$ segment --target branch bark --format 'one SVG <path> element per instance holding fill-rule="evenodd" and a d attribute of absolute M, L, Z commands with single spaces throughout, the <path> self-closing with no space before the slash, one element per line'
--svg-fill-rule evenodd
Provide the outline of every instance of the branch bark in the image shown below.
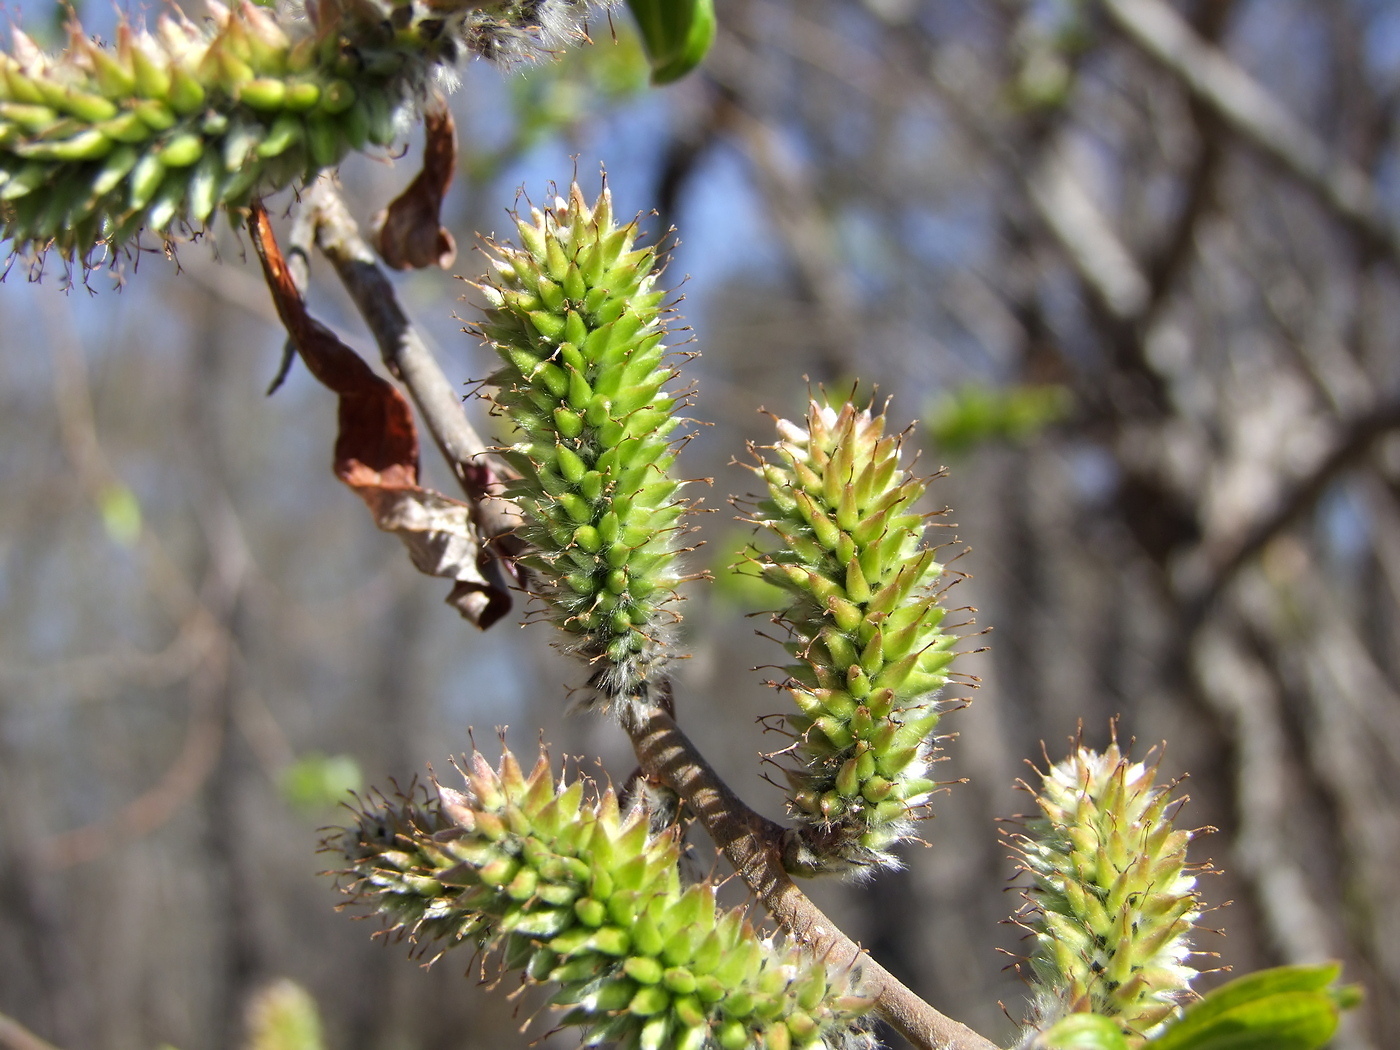
<path fill-rule="evenodd" d="M 622 719 L 642 769 L 684 798 L 734 868 L 776 921 L 815 955 L 837 966 L 859 967 L 879 1014 L 919 1050 L 996 1050 L 991 1041 L 933 1008 L 862 950 L 804 895 L 784 870 L 782 858 L 789 830 L 753 811 L 720 778 L 671 717 L 656 705 L 632 705 L 624 710 Z"/>
<path fill-rule="evenodd" d="M 1274 539 L 1299 520 L 1314 507 L 1330 485 L 1341 473 L 1360 462 L 1382 437 L 1400 428 L 1400 401 L 1388 401 L 1351 421 L 1343 435 L 1309 473 L 1299 481 L 1273 511 L 1263 516 L 1250 528 L 1231 542 L 1220 543 L 1214 550 L 1207 548 L 1201 552 L 1210 566 L 1208 570 L 1191 567 L 1205 579 L 1194 595 L 1188 595 L 1180 604 L 1188 610 L 1186 622 L 1205 625 L 1207 614 L 1239 572 Z"/>
<path fill-rule="evenodd" d="M 1173 9 L 1160 0 L 1104 0 L 1103 8 L 1119 31 L 1179 78 L 1195 98 L 1219 116 L 1240 137 L 1285 169 L 1345 222 L 1393 259 L 1400 260 L 1400 230 L 1383 208 L 1368 175 L 1359 167 L 1333 155 L 1324 142 L 1224 53 L 1201 39 Z"/>

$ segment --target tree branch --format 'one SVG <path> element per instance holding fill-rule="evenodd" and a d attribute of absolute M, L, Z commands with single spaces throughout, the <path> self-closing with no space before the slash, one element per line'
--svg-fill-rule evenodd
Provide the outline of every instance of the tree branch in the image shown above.
<path fill-rule="evenodd" d="M 1219 50 L 1201 39 L 1171 7 L 1159 0 L 1104 0 L 1103 7 L 1115 26 L 1135 44 L 1181 79 L 1189 91 L 1245 140 L 1285 169 L 1343 220 L 1394 259 L 1400 259 L 1400 231 L 1380 203 L 1369 176 L 1356 165 L 1335 157 L 1322 140 L 1277 101 L 1266 89 Z"/>
<path fill-rule="evenodd" d="M 1141 319 L 1151 303 L 1152 286 L 1133 256 L 1072 169 L 1062 150 L 1052 145 L 1040 165 L 1026 180 L 1027 194 L 1038 215 L 1072 263 L 1077 275 L 1115 321 L 1129 324 Z"/>
<path fill-rule="evenodd" d="M 1361 460 L 1381 438 L 1400 427 L 1400 401 L 1388 401 L 1351 421 L 1343 435 L 1307 476 L 1301 479 L 1271 513 L 1267 514 L 1231 542 L 1220 543 L 1201 552 L 1211 568 L 1195 595 L 1181 603 L 1190 611 L 1187 623 L 1204 624 L 1206 614 L 1239 572 L 1274 539 L 1312 509 L 1338 475 Z"/>
<path fill-rule="evenodd" d="M 487 461 L 488 449 L 464 413 L 461 396 L 446 378 L 434 356 L 399 305 L 392 284 L 376 262 L 374 254 L 332 182 L 323 175 L 303 195 L 304 208 L 314 216 L 316 244 L 331 263 L 377 341 L 385 367 L 404 384 L 434 440 L 474 508 L 482 536 L 514 554 L 519 550 L 511 535 L 521 521 L 514 505 L 500 498 L 500 469 Z"/>
<path fill-rule="evenodd" d="M 856 945 L 800 891 L 784 869 L 783 854 L 790 831 L 753 811 L 722 781 L 665 710 L 655 705 L 628 705 L 622 718 L 643 770 L 681 796 L 699 818 L 739 874 L 778 923 L 817 956 L 836 966 L 860 966 L 865 986 L 883 1017 L 920 1050 L 996 1050 L 995 1044 L 928 1005 Z M 323 178 L 304 194 L 304 206 L 315 214 L 316 242 L 333 265 L 378 341 L 387 368 L 402 381 L 470 498 L 480 506 L 491 505 L 497 529 L 508 511 L 510 530 L 516 522 L 514 507 L 494 497 L 494 486 L 483 484 L 479 464 L 487 450 L 462 413 L 460 402 L 424 343 L 409 324 L 342 200 Z"/>
<path fill-rule="evenodd" d="M 782 857 L 789 830 L 750 809 L 720 778 L 671 717 L 657 705 L 631 705 L 623 709 L 623 724 L 631 739 L 641 768 L 673 790 L 685 800 L 735 869 L 776 921 L 815 955 L 838 967 L 860 967 L 865 987 L 874 998 L 877 1011 L 919 1050 L 995 1050 L 995 1043 L 934 1009 L 863 951 L 805 896 L 784 870 Z"/>

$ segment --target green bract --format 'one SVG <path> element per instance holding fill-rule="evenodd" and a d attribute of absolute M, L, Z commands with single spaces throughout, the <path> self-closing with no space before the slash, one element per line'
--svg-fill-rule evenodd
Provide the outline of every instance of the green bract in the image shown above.
<path fill-rule="evenodd" d="M 1030 960 L 1040 989 L 1042 1023 L 1066 1013 L 1089 1012 L 1115 1019 L 1133 1047 L 1175 1014 L 1197 971 L 1185 962 L 1191 954 L 1188 937 L 1201 912 L 1194 875 L 1185 858 L 1192 832 L 1175 828 L 1169 787 L 1155 783 L 1155 767 L 1127 761 L 1115 744 L 1101 754 L 1082 748 L 1043 775 L 1037 801 L 1040 811 L 1012 841 L 1033 881 L 1018 921 L 1034 934 L 1036 945 Z"/>
<path fill-rule="evenodd" d="M 585 781 L 556 782 L 544 756 L 527 777 L 508 750 L 496 770 L 479 754 L 472 755 L 465 793 L 439 786 L 432 802 L 405 800 L 368 809 L 337 845 L 353 863 L 351 893 L 421 941 L 466 942 L 501 951 L 505 968 L 523 970 L 527 982 L 557 986 L 550 1003 L 563 1012 L 559 1023 L 583 1028 L 586 1046 L 609 1042 L 628 1048 L 816 1050 L 861 1042 L 858 1017 L 870 1004 L 858 994 L 857 973 L 832 972 L 794 947 L 756 934 L 741 910 L 719 910 L 712 883 L 682 886 L 678 873 L 679 840 L 674 828 L 653 835 L 645 809 L 622 812 L 611 788 L 598 795 Z"/>
<path fill-rule="evenodd" d="M 790 752 L 798 764 L 785 770 L 792 787 L 790 809 L 809 826 L 805 841 L 813 855 L 794 860 L 817 871 L 893 863 L 889 847 L 910 836 L 912 809 L 925 803 L 935 785 L 927 777 L 933 746 L 930 735 L 940 716 L 933 695 L 946 683 L 954 637 L 941 629 L 945 611 L 938 603 L 943 568 L 923 542 L 926 521 L 914 508 L 926 485 L 900 468 L 900 439 L 884 434 L 885 418 L 847 404 L 838 409 L 813 401 L 804 427 L 780 420 L 780 443 L 754 469 L 767 483 L 769 496 L 758 504 L 753 519 L 780 540 L 775 551 L 756 551 L 754 564 L 765 579 L 786 589 L 795 600 L 777 616 L 791 633 L 788 690 L 801 712 L 786 718 L 797 739 Z"/>
<path fill-rule="evenodd" d="M 201 229 L 219 206 L 238 206 L 338 163 L 347 152 L 389 143 L 399 129 L 399 115 L 428 89 L 434 74 L 470 52 L 505 61 L 556 47 L 574 35 L 589 0 L 446 0 L 372 0 L 307 4 L 304 19 L 280 18 L 246 0 L 230 9 L 208 0 L 209 19 L 196 24 L 177 12 L 160 15 L 154 33 L 120 23 L 114 47 L 100 47 L 73 25 L 67 50 L 46 56 L 18 29 L 12 30 L 11 54 L 0 53 L 0 235 L 17 251 L 57 248 L 64 256 L 86 259 L 98 246 L 120 247 L 143 231 L 162 238 L 182 227 Z"/>
<path fill-rule="evenodd" d="M 1030 1050 L 1128 1050 L 1128 1045 L 1120 1026 L 1112 1019 L 1094 1013 L 1074 1013 L 1062 1018 L 1048 1030 L 1037 1034 L 1029 1045 Z"/>
<path fill-rule="evenodd" d="M 652 83 L 658 85 L 670 83 L 686 75 L 702 61 L 713 42 L 717 26 L 712 0 L 627 0 L 640 30 L 644 46 L 652 66 Z"/>
<path fill-rule="evenodd" d="M 616 225 L 606 189 L 592 207 L 574 185 L 569 200 L 516 219 L 521 246 L 493 245 L 495 277 L 483 286 L 490 308 L 480 331 L 498 351 L 503 367 L 491 378 L 495 399 L 518 429 L 518 439 L 505 454 L 522 476 L 512 492 L 528 519 L 524 534 L 535 550 L 529 562 L 545 581 L 543 595 L 557 623 L 572 639 L 569 647 L 595 668 L 590 684 L 604 703 L 647 699 L 657 684 L 669 625 L 677 618 L 666 609 L 679 579 L 676 552 L 685 504 L 676 498 L 681 483 L 671 478 L 679 398 L 664 389 L 676 373 L 662 363 L 667 353 L 654 248 L 634 248 L 638 224 Z"/>

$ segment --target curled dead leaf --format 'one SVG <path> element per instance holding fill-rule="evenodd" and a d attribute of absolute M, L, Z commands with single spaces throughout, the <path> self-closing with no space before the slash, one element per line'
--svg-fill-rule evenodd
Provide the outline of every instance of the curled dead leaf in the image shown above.
<path fill-rule="evenodd" d="M 254 204 L 250 218 L 252 236 L 280 319 L 312 375 L 338 395 L 338 430 L 334 455 L 334 473 L 365 501 L 378 528 L 396 534 L 405 545 L 416 569 L 455 581 L 447 602 L 483 630 L 508 612 L 512 599 L 492 567 L 493 554 L 483 551 L 470 505 L 419 486 L 419 443 L 411 409 L 397 388 L 376 374 L 361 357 L 309 314 L 284 260 L 261 204 Z"/>
<path fill-rule="evenodd" d="M 455 239 L 440 223 L 441 205 L 454 174 L 457 155 L 457 142 L 454 121 L 440 98 L 425 110 L 425 140 L 423 168 L 402 194 L 372 219 L 376 248 L 387 264 L 396 270 L 421 269 L 433 266 L 448 269 L 456 257 Z"/>

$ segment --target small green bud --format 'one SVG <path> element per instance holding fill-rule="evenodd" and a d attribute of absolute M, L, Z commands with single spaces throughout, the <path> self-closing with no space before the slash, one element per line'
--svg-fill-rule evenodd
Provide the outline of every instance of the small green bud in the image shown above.
<path fill-rule="evenodd" d="M 203 86 L 191 75 L 178 65 L 171 70 L 171 82 L 169 90 L 161 96 L 167 99 L 172 109 L 180 115 L 189 115 L 199 110 L 205 102 L 205 92 Z"/>
<path fill-rule="evenodd" d="M 280 156 L 302 141 L 304 130 L 302 120 L 296 114 L 284 113 L 277 117 L 256 148 L 257 157 L 268 159 Z"/>
<path fill-rule="evenodd" d="M 185 133 L 174 136 L 155 154 L 165 168 L 183 168 L 193 164 L 202 156 L 205 141 L 199 136 L 192 133 Z"/>
<path fill-rule="evenodd" d="M 320 102 L 320 110 L 329 115 L 338 115 L 349 110 L 356 100 L 356 91 L 345 80 L 336 79 L 329 82 L 321 93 Z"/>
<path fill-rule="evenodd" d="M 656 959 L 645 956 L 632 956 L 624 962 L 624 972 L 634 980 L 643 985 L 655 985 L 661 981 L 663 974 L 663 969 L 661 965 Z"/>
<path fill-rule="evenodd" d="M 596 928 L 602 926 L 608 918 L 606 904 L 587 896 L 574 901 L 574 910 L 580 921 L 587 926 Z"/>
<path fill-rule="evenodd" d="M 127 180 L 129 205 L 133 210 L 143 210 L 153 197 L 165 175 L 165 168 L 156 153 L 146 153 L 134 165 Z"/>
<path fill-rule="evenodd" d="M 286 82 L 280 79 L 268 77 L 262 77 L 249 80 L 238 85 L 236 92 L 237 99 L 249 107 L 262 112 L 271 112 L 279 110 L 286 104 L 288 91 Z"/>
<path fill-rule="evenodd" d="M 321 102 L 323 93 L 318 83 L 307 81 L 287 83 L 284 101 L 285 107 L 293 111 L 302 112 L 313 109 Z"/>

